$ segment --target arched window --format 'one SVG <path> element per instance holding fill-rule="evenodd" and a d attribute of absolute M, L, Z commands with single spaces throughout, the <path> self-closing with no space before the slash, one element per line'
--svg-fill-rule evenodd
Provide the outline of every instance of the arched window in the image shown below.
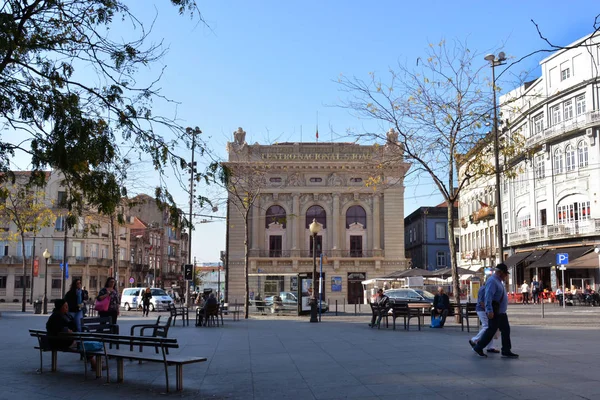
<path fill-rule="evenodd" d="M 265 221 L 266 225 L 268 229 L 270 224 L 275 223 L 281 224 L 283 228 L 285 228 L 286 216 L 286 212 L 284 208 L 278 205 L 273 205 L 267 209 Z"/>
<path fill-rule="evenodd" d="M 363 207 L 359 206 L 351 206 L 346 213 L 346 229 L 353 223 L 357 223 L 361 224 L 366 229 L 366 213 Z"/>
<path fill-rule="evenodd" d="M 583 168 L 588 166 L 588 145 L 586 141 L 583 140 L 578 143 L 578 162 L 579 168 Z"/>
<path fill-rule="evenodd" d="M 566 162 L 566 170 L 567 172 L 576 170 L 575 169 L 576 163 L 576 158 L 575 149 L 572 145 L 568 144 L 566 148 L 565 154 Z"/>
<path fill-rule="evenodd" d="M 562 174 L 563 172 L 563 155 L 561 150 L 560 149 L 556 149 L 554 153 L 554 173 L 557 174 Z"/>
<path fill-rule="evenodd" d="M 309 208 L 306 213 L 306 229 L 309 229 L 309 225 L 312 223 L 313 219 L 322 225 L 322 228 L 326 228 L 326 212 L 321 206 L 315 205 Z"/>

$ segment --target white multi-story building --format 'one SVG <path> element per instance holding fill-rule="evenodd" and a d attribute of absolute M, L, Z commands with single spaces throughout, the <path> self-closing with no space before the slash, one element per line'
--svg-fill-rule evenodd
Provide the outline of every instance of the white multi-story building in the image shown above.
<path fill-rule="evenodd" d="M 590 35 L 540 61 L 541 76 L 500 97 L 500 117 L 503 129 L 502 140 L 509 141 L 516 131 L 525 139 L 525 150 L 515 159 L 505 161 L 517 172 L 514 178 L 503 177 L 501 185 L 502 212 L 506 263 L 514 269 L 512 277 L 519 284 L 537 275 L 546 287 L 555 289 L 562 279 L 556 271 L 557 253 L 568 253 L 570 262 L 595 249 L 600 242 L 600 85 L 598 80 L 600 64 L 600 35 Z M 495 207 L 486 208 L 485 204 L 493 205 L 495 196 L 495 179 L 491 176 L 471 181 L 462 193 L 459 215 L 461 219 L 461 266 L 478 263 L 484 266 L 494 264 L 496 256 L 496 222 Z M 597 258 L 591 257 L 591 262 L 576 269 L 567 268 L 565 282 L 569 286 L 583 287 L 587 284 L 599 283 Z"/>

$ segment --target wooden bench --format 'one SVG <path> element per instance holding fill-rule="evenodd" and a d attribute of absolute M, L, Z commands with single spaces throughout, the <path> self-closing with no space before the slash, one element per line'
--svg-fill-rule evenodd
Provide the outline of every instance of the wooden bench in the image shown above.
<path fill-rule="evenodd" d="M 82 319 L 81 324 L 83 332 L 94 333 L 104 333 L 119 334 L 119 327 L 117 324 L 113 324 L 111 317 L 87 317 Z"/>
<path fill-rule="evenodd" d="M 81 355 L 84 361 L 84 374 L 87 379 L 87 359 L 89 355 L 95 357 L 97 367 L 96 370 L 96 378 L 102 377 L 101 362 L 101 358 L 105 355 L 105 351 L 92 352 L 86 351 L 83 345 L 84 340 L 92 341 L 93 334 L 79 333 L 75 333 L 67 334 L 80 346 L 82 346 L 82 350 L 74 348 L 68 348 L 58 349 L 51 347 L 48 337 L 47 332 L 42 330 L 34 330 L 30 329 L 29 332 L 31 337 L 35 337 L 38 341 L 38 345 L 33 347 L 40 352 L 40 364 L 39 373 L 43 373 L 43 352 L 51 352 L 51 372 L 57 372 L 57 356 L 58 352 L 71 353 Z"/>
<path fill-rule="evenodd" d="M 156 322 L 153 324 L 139 324 L 133 325 L 130 329 L 130 336 L 136 336 L 135 333 L 136 329 L 139 329 L 139 336 L 149 336 L 145 335 L 146 329 L 151 331 L 149 337 L 156 337 L 167 338 L 169 329 L 171 325 L 171 317 L 168 318 L 165 324 L 160 325 L 161 316 L 158 316 Z M 158 353 L 160 348 L 155 347 L 155 352 Z M 133 345 L 130 345 L 130 351 L 133 351 Z M 168 347 L 167 349 L 167 355 L 168 353 Z M 139 350 L 142 351 L 142 349 Z"/>
<path fill-rule="evenodd" d="M 97 358 L 96 369 L 96 377 L 102 377 L 102 356 L 106 360 L 107 370 L 107 383 L 111 382 L 108 358 L 117 359 L 117 382 L 124 382 L 124 359 L 161 363 L 164 365 L 166 384 L 166 391 L 169 392 L 169 385 L 168 366 L 176 366 L 176 391 L 183 391 L 183 365 L 207 361 L 207 357 L 198 357 L 168 354 L 168 349 L 174 349 L 179 347 L 176 339 L 138 336 L 125 336 L 97 333 L 73 333 L 62 336 L 72 337 L 79 342 L 88 341 L 95 341 L 103 343 L 103 351 L 91 353 Z M 30 330 L 30 335 L 38 338 L 40 354 L 40 361 L 42 365 L 42 351 L 53 351 L 53 371 L 56 371 L 56 355 L 59 350 L 54 349 L 41 345 L 47 338 L 46 331 Z M 143 352 L 144 347 L 159 348 L 160 354 Z M 107 349 L 107 345 L 124 345 L 125 348 L 117 349 Z M 65 352 L 81 353 L 79 350 L 70 349 Z M 83 350 L 84 356 L 91 355 Z M 139 352 L 130 350 L 137 347 Z M 129 350 L 125 349 L 129 345 Z"/>
<path fill-rule="evenodd" d="M 369 303 L 372 312 L 372 316 L 371 320 L 375 320 L 377 323 L 377 318 L 379 317 L 380 311 L 378 306 L 373 304 L 374 303 Z M 385 318 L 386 328 L 389 328 L 389 312 L 385 312 L 382 316 L 381 319 Z M 380 328 L 379 324 L 377 325 L 378 329 Z M 375 317 L 375 319 L 372 318 Z"/>
<path fill-rule="evenodd" d="M 227 315 L 231 314 L 233 318 L 233 321 L 238 321 L 240 320 L 240 316 L 241 310 L 238 309 L 238 304 L 229 303 L 225 303 L 223 306 L 224 310 Z"/>
<path fill-rule="evenodd" d="M 184 327 L 187 321 L 187 326 L 189 326 L 189 311 L 187 307 L 183 306 L 176 306 L 175 304 L 171 303 L 168 306 L 168 310 L 172 319 L 173 326 L 175 325 L 177 316 L 181 316 L 182 324 Z"/>
<path fill-rule="evenodd" d="M 476 311 L 476 303 L 465 303 L 460 305 L 461 321 L 461 331 L 464 331 L 464 326 L 466 321 L 467 328 L 467 332 L 470 332 L 470 328 L 469 319 L 474 317 L 477 321 L 475 326 L 479 326 L 479 317 Z"/>
<path fill-rule="evenodd" d="M 410 330 L 410 320 L 416 317 L 418 321 L 418 329 L 421 330 L 421 326 L 422 318 L 427 315 L 431 315 L 431 305 L 424 303 L 398 302 L 399 301 L 394 302 L 390 301 L 393 321 L 393 329 L 396 330 L 396 318 L 402 317 L 404 321 L 404 330 Z"/>

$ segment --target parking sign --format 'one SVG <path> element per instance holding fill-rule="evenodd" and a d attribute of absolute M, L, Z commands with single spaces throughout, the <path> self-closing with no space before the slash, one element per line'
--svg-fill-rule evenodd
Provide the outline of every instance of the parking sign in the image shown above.
<path fill-rule="evenodd" d="M 568 264 L 569 260 L 569 256 L 568 253 L 557 253 L 556 256 L 556 261 L 557 265 L 561 265 Z"/>

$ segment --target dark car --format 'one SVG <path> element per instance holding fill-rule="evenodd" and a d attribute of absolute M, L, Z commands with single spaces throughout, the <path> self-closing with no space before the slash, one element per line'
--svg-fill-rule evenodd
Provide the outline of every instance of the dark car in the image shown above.
<path fill-rule="evenodd" d="M 386 295 L 393 301 L 402 301 L 422 303 L 428 303 L 433 304 L 434 298 L 435 296 L 431 293 L 425 290 L 421 289 L 403 288 L 398 289 L 393 289 L 387 290 L 383 293 Z"/>

